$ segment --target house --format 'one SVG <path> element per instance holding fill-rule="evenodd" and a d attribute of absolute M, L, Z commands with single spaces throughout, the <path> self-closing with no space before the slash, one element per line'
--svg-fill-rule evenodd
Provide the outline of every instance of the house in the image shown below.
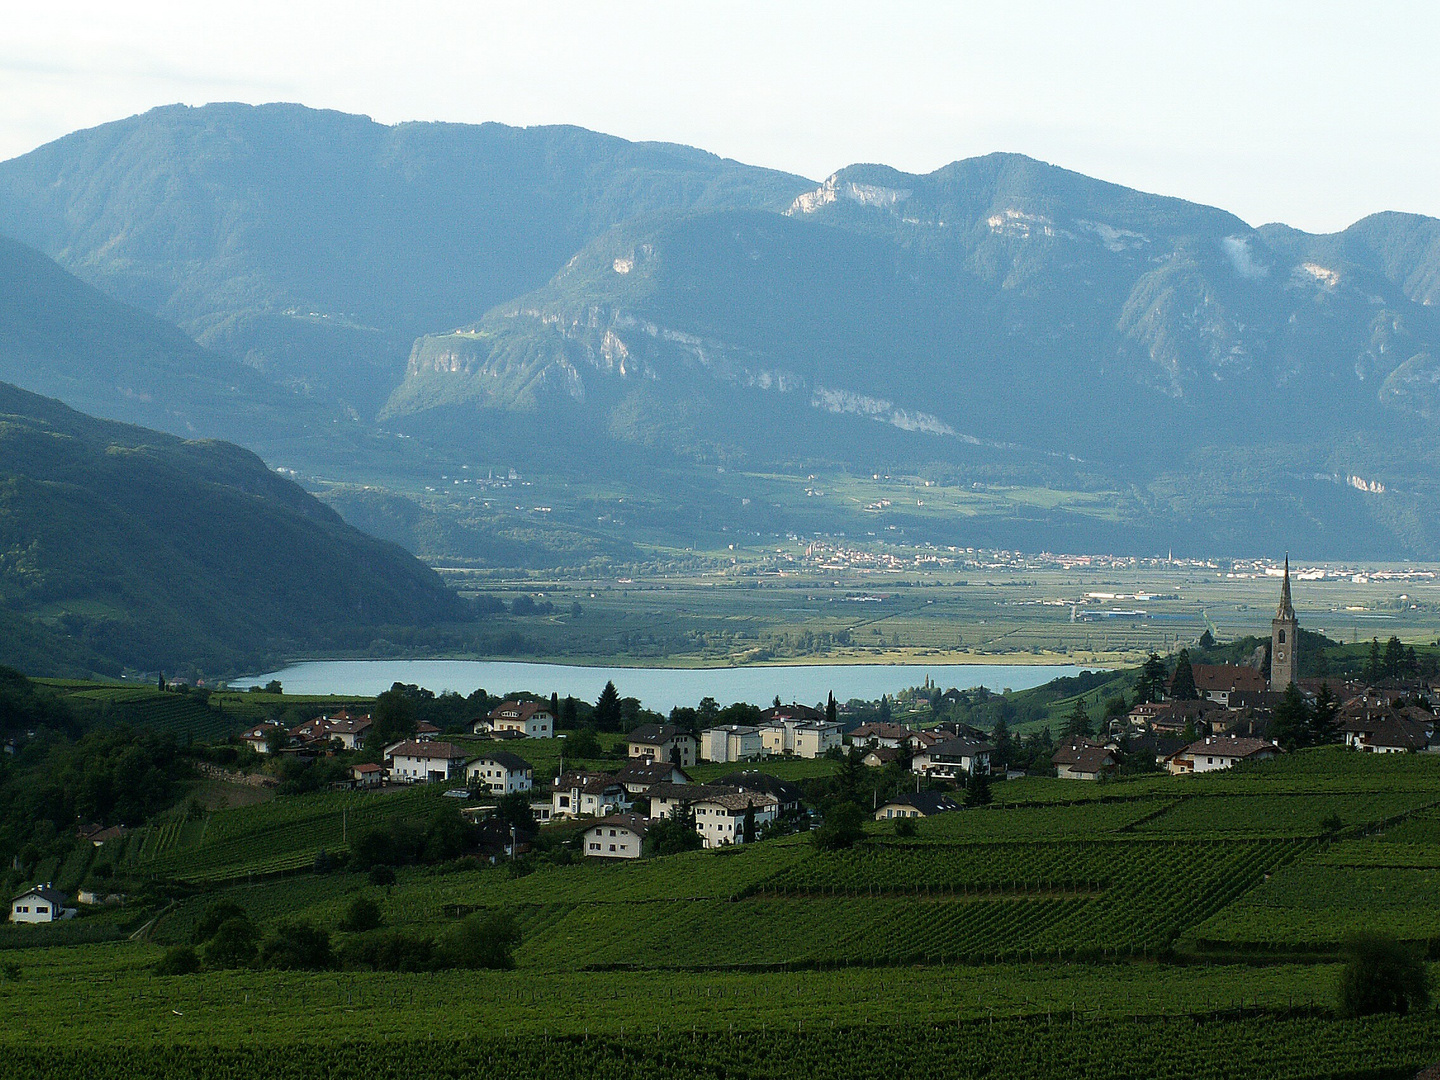
<path fill-rule="evenodd" d="M 1436 732 L 1434 721 L 1427 723 L 1404 716 L 1399 715 L 1385 718 L 1373 725 L 1352 744 L 1364 753 L 1409 753 L 1429 750 Z"/>
<path fill-rule="evenodd" d="M 1193 664 L 1192 669 L 1195 687 L 1200 696 L 1225 707 L 1229 706 L 1232 693 L 1239 692 L 1259 693 L 1268 691 L 1267 682 L 1262 672 L 1253 667 L 1221 664 L 1217 665 Z"/>
<path fill-rule="evenodd" d="M 533 785 L 533 766 L 517 755 L 504 751 L 491 751 L 467 763 L 465 774 L 470 789 L 483 788 L 492 795 L 501 796 L 519 792 L 530 792 Z"/>
<path fill-rule="evenodd" d="M 842 723 L 823 720 L 784 715 L 787 710 L 771 709 L 771 716 L 762 722 L 760 729 L 764 753 L 772 755 L 788 755 L 806 758 L 820 758 L 832 748 L 844 747 L 844 731 Z M 812 713 L 818 710 L 805 710 Z"/>
<path fill-rule="evenodd" d="M 920 775 L 932 778 L 962 780 L 974 774 L 988 775 L 990 770 L 990 755 L 994 749 L 989 743 L 961 738 L 956 738 L 916 753 L 912 759 L 911 770 Z"/>
<path fill-rule="evenodd" d="M 281 730 L 277 723 L 264 722 L 238 735 L 238 740 L 249 746 L 256 752 L 262 754 L 269 753 L 272 737 Z"/>
<path fill-rule="evenodd" d="M 693 766 L 696 760 L 697 744 L 695 737 L 675 725 L 667 724 L 645 724 L 631 732 L 627 738 L 628 754 L 631 758 L 648 758 L 655 761 L 675 763 L 683 768 Z"/>
<path fill-rule="evenodd" d="M 825 756 L 829 750 L 843 748 L 843 726 L 838 722 L 831 723 L 822 720 L 802 723 L 795 727 L 793 733 L 793 752 L 795 756 L 807 759 L 817 759 Z"/>
<path fill-rule="evenodd" d="M 346 750 L 357 750 L 362 748 L 364 741 L 372 726 L 372 718 L 368 715 L 353 717 L 343 712 L 329 718 L 329 735 L 332 740 L 338 740 Z"/>
<path fill-rule="evenodd" d="M 1071 740 L 1056 750 L 1052 757 L 1052 763 L 1056 768 L 1058 777 L 1083 780 L 1097 780 L 1104 776 L 1114 775 L 1118 772 L 1119 762 L 1118 754 L 1110 746 L 1082 738 Z"/>
<path fill-rule="evenodd" d="M 10 919 L 16 923 L 46 923 L 73 917 L 77 910 L 65 907 L 65 896 L 48 884 L 31 887 L 13 898 Z"/>
<path fill-rule="evenodd" d="M 862 757 L 861 762 L 868 767 L 877 768 L 900 760 L 900 750 L 881 746 L 870 750 Z"/>
<path fill-rule="evenodd" d="M 466 755 L 462 748 L 446 742 L 408 740 L 387 749 L 386 755 L 388 762 L 387 776 L 390 781 L 407 783 L 455 780 L 463 775 Z"/>
<path fill-rule="evenodd" d="M 666 783 L 683 785 L 691 783 L 691 777 L 679 766 L 670 762 L 656 761 L 646 758 L 632 758 L 624 767 L 614 774 L 616 780 L 622 784 L 630 796 L 644 796 L 652 786 L 661 783 Z"/>
<path fill-rule="evenodd" d="M 587 816 L 598 817 L 617 812 L 629 812 L 630 806 L 625 787 L 612 775 L 585 771 L 576 771 L 563 774 L 555 779 L 552 786 L 552 818 Z"/>
<path fill-rule="evenodd" d="M 130 830 L 124 826 L 116 825 L 107 827 L 93 826 L 79 831 L 78 838 L 90 841 L 94 847 L 100 847 L 110 841 L 124 838 Z"/>
<path fill-rule="evenodd" d="M 708 796 L 692 804 L 696 830 L 701 835 L 704 847 L 713 848 L 744 843 L 744 824 L 747 814 L 753 810 L 755 825 L 757 829 L 779 817 L 779 801 L 773 796 L 758 792 L 736 793 Z"/>
<path fill-rule="evenodd" d="M 1202 698 L 1188 701 L 1173 700 L 1157 703 L 1141 703 L 1133 707 L 1127 716 L 1131 726 L 1137 729 L 1149 728 L 1153 731 L 1165 734 L 1182 734 L 1188 726 L 1195 731 L 1209 731 L 1215 713 L 1222 711 L 1224 707 L 1213 701 Z"/>
<path fill-rule="evenodd" d="M 756 759 L 764 755 L 764 744 L 758 727 L 732 724 L 719 726 L 702 731 L 700 737 L 700 756 L 705 760 L 721 763 L 742 762 Z"/>
<path fill-rule="evenodd" d="M 960 809 L 962 805 L 950 795 L 942 792 L 917 792 L 898 796 L 881 805 L 874 813 L 875 820 L 886 820 L 894 818 L 910 818 L 929 817 L 936 814 Z"/>
<path fill-rule="evenodd" d="M 509 732 L 517 732 L 521 737 L 536 738 L 548 738 L 553 736 L 555 729 L 555 718 L 547 703 L 511 700 L 503 702 L 490 712 L 487 718 L 475 721 L 472 727 L 475 734 L 485 734 L 498 735 Z"/>
<path fill-rule="evenodd" d="M 385 772 L 381 765 L 371 763 L 365 763 L 351 766 L 350 773 L 352 786 L 358 788 L 374 788 L 383 786 L 385 778 Z"/>
<path fill-rule="evenodd" d="M 735 788 L 721 784 L 698 784 L 661 782 L 652 786 L 645 794 L 649 801 L 649 818 L 654 820 L 673 816 L 678 808 L 692 806 L 699 800 L 738 793 Z"/>
<path fill-rule="evenodd" d="M 599 858 L 634 859 L 641 857 L 644 840 L 649 828 L 649 822 L 643 815 L 628 813 L 608 815 L 596 822 L 584 832 L 583 849 L 586 856 Z"/>
<path fill-rule="evenodd" d="M 1229 768 L 1241 761 L 1263 761 L 1277 756 L 1282 751 L 1277 744 L 1262 739 L 1234 736 L 1219 736 L 1198 740 L 1172 755 L 1167 761 L 1167 767 L 1171 773 L 1176 775 L 1216 771 Z"/>
<path fill-rule="evenodd" d="M 289 736 L 300 745 L 310 746 L 329 743 L 331 723 L 326 717 L 321 716 L 310 719 L 290 729 Z"/>
<path fill-rule="evenodd" d="M 432 739 L 437 735 L 441 733 L 441 729 L 437 726 L 427 721 L 419 721 L 416 726 L 415 738 L 419 741 L 428 741 Z"/>
<path fill-rule="evenodd" d="M 873 744 L 879 747 L 896 750 L 904 746 L 908 747 L 914 734 L 911 729 L 903 725 L 891 723 L 865 723 L 849 733 L 852 746 L 862 747 Z"/>
<path fill-rule="evenodd" d="M 748 770 L 729 774 L 712 782 L 717 786 L 723 786 L 741 793 L 764 793 L 775 797 L 780 805 L 780 813 L 784 815 L 798 812 L 802 805 L 802 793 L 797 785 L 762 772 Z"/>

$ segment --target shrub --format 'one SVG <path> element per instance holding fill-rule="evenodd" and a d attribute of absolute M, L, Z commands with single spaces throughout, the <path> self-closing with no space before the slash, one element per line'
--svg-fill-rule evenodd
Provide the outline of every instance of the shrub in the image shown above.
<path fill-rule="evenodd" d="M 177 945 L 168 949 L 155 967 L 155 972 L 160 975 L 168 976 L 192 974 L 200 969 L 200 959 L 194 947 L 189 945 Z"/>
<path fill-rule="evenodd" d="M 1337 1012 L 1343 1017 L 1356 1017 L 1382 1013 L 1404 1013 L 1425 1007 L 1430 1001 L 1429 977 L 1423 955 L 1393 938 L 1377 934 L 1365 933 L 1351 936 L 1345 943 L 1346 964 L 1341 974 L 1338 990 Z"/>
<path fill-rule="evenodd" d="M 843 803 L 831 809 L 824 823 L 811 834 L 813 843 L 822 850 L 832 851 L 849 849 L 864 836 L 863 822 L 864 813 L 859 806 L 853 803 Z"/>
<path fill-rule="evenodd" d="M 395 869 L 387 865 L 375 865 L 369 870 L 368 877 L 370 884 L 378 886 L 394 886 L 396 879 Z"/>
<path fill-rule="evenodd" d="M 250 965 L 256 957 L 258 933 L 252 923 L 242 915 L 229 918 L 218 927 L 203 948 L 203 959 L 206 967 L 214 969 L 236 968 Z"/>
<path fill-rule="evenodd" d="M 909 817 L 902 817 L 896 820 L 895 829 L 895 835 L 898 837 L 914 837 L 917 831 L 914 819 Z"/>
<path fill-rule="evenodd" d="M 367 893 L 358 893 L 352 900 L 339 924 L 339 930 L 350 932 L 364 932 L 378 928 L 382 921 L 381 909 L 377 901 Z"/>
<path fill-rule="evenodd" d="M 278 924 L 261 944 L 259 954 L 260 966 L 283 970 L 324 970 L 335 966 L 329 933 L 304 922 Z"/>
<path fill-rule="evenodd" d="M 435 966 L 435 945 L 432 938 L 413 936 L 392 929 L 359 934 L 345 940 L 339 947 L 339 958 L 345 967 L 359 967 L 382 971 L 412 972 L 433 970 Z"/>
<path fill-rule="evenodd" d="M 512 969 L 514 965 L 512 950 L 521 941 L 521 934 L 512 916 L 503 912 L 477 912 L 443 932 L 437 944 L 437 959 L 441 966 L 471 969 Z"/>
<path fill-rule="evenodd" d="M 211 939 L 222 924 L 234 918 L 246 919 L 247 915 L 245 909 L 229 900 L 217 900 L 209 904 L 192 934 L 192 944 L 200 945 Z"/>

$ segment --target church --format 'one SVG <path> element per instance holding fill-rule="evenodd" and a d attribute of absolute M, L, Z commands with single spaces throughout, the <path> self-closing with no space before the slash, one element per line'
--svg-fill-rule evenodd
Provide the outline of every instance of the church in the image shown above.
<path fill-rule="evenodd" d="M 1292 604 L 1287 552 L 1285 562 L 1280 601 L 1275 617 L 1272 621 L 1271 661 L 1269 688 L 1273 691 L 1283 692 L 1287 686 L 1298 678 L 1298 624 Z"/>

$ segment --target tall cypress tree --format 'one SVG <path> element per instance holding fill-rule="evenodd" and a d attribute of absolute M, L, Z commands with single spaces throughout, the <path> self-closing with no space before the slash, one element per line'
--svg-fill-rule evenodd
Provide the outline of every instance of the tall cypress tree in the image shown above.
<path fill-rule="evenodd" d="M 612 680 L 607 682 L 597 702 L 593 716 L 594 724 L 598 731 L 611 732 L 619 731 L 621 726 L 621 707 L 618 692 Z"/>
<path fill-rule="evenodd" d="M 1091 719 L 1085 707 L 1082 695 L 1076 698 L 1073 709 L 1067 717 L 1063 733 L 1064 738 L 1088 737 L 1092 732 Z"/>
<path fill-rule="evenodd" d="M 1176 700 L 1184 701 L 1189 700 L 1197 700 L 1199 696 L 1196 686 L 1188 650 L 1182 650 L 1178 655 L 1176 669 L 1171 684 L 1171 696 Z"/>

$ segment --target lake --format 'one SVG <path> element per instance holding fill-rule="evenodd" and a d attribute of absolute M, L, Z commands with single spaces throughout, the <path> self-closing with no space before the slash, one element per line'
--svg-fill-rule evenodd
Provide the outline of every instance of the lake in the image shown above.
<path fill-rule="evenodd" d="M 376 696 L 397 682 L 419 685 L 438 693 L 449 690 L 466 695 L 481 687 L 493 695 L 523 691 L 596 701 L 607 680 L 614 682 L 622 697 L 637 697 L 645 707 L 667 714 L 674 706 L 694 706 L 706 695 L 725 705 L 739 700 L 764 705 L 778 695 L 784 702 L 821 703 L 830 692 L 841 702 L 854 698 L 870 700 L 924 683 L 927 676 L 943 688 L 1025 689 L 1083 670 L 1074 665 L 799 665 L 693 669 L 604 667 L 499 661 L 432 660 L 338 660 L 302 662 L 275 672 L 231 682 L 237 689 L 279 680 L 287 693 Z"/>

